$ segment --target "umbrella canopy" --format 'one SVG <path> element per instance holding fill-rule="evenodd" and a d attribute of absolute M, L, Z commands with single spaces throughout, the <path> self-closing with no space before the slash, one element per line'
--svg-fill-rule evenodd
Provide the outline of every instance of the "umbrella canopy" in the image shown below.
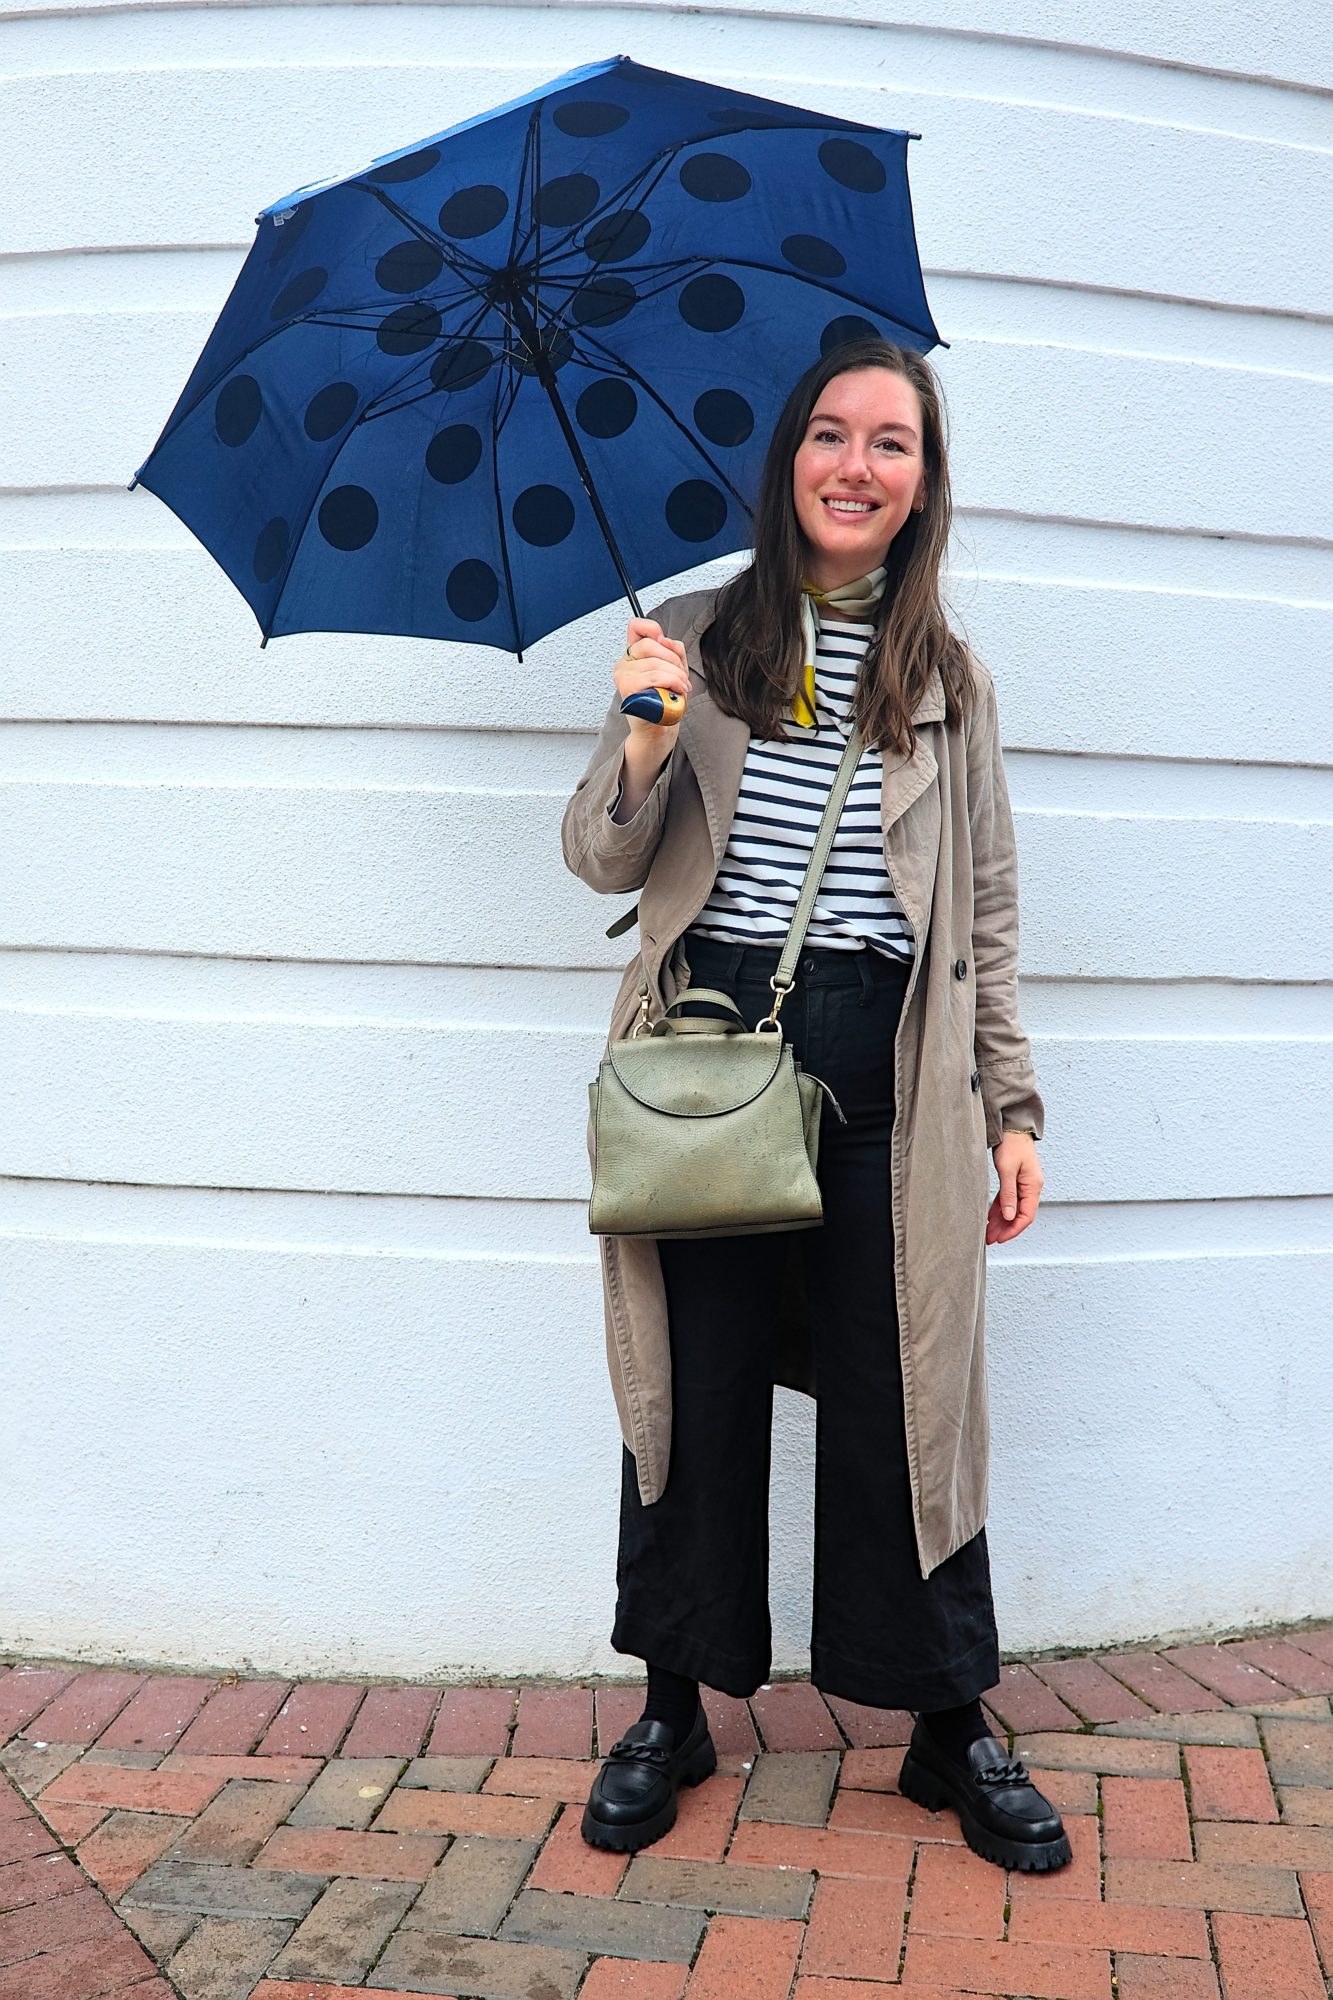
<path fill-rule="evenodd" d="M 256 240 L 158 443 L 135 477 L 183 519 L 248 600 L 265 635 L 328 629 L 465 639 L 513 652 L 615 597 L 750 544 L 752 500 L 770 429 L 795 378 L 829 347 L 872 332 L 923 352 L 940 342 L 924 295 L 906 169 L 907 132 L 874 128 L 640 65 L 623 56 L 574 70 L 541 89 L 335 181 L 303 187 L 260 213 Z"/>

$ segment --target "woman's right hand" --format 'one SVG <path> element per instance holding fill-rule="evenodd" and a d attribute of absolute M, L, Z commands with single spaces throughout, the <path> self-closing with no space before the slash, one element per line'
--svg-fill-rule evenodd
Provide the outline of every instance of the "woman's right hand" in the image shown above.
<path fill-rule="evenodd" d="M 619 699 L 655 686 L 689 700 L 689 678 L 686 650 L 682 641 L 664 638 L 660 623 L 650 618 L 633 618 L 628 622 L 626 649 L 612 672 Z M 673 740 L 678 721 L 654 723 L 630 714 L 627 719 L 631 737 L 646 745 L 652 743 L 664 745 Z"/>

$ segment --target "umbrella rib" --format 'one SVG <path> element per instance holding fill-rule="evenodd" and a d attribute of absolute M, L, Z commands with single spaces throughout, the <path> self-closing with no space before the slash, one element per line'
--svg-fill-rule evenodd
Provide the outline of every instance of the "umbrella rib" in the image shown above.
<path fill-rule="evenodd" d="M 496 387 L 491 438 L 493 486 L 495 497 L 497 526 L 505 585 L 514 639 L 514 647 L 518 660 L 522 661 L 522 641 L 514 592 L 505 525 L 498 456 L 498 444 L 501 425 L 499 417 L 499 405 L 501 393 L 506 384 L 506 371 L 513 372 L 513 364 L 507 353 L 502 359 L 500 377 Z M 509 406 L 511 410 L 518 394 L 516 386 Z"/>
<path fill-rule="evenodd" d="M 441 250 L 446 260 L 461 278 L 475 291 L 481 290 L 481 284 L 474 282 L 465 266 L 485 277 L 491 276 L 491 266 L 461 250 L 451 240 L 413 216 L 383 190 L 363 182 L 357 184 L 370 193 L 422 240 Z"/>
<path fill-rule="evenodd" d="M 386 399 L 398 390 L 418 366 L 429 365 L 424 354 L 419 356 L 384 389 L 368 399 L 357 419 L 357 423 L 394 413 L 432 395 L 442 393 L 438 385 L 432 381 L 431 385 L 397 403 L 386 404 Z M 473 334 L 490 307 L 490 301 L 483 301 L 477 312 L 451 339 L 466 340 Z"/>
<path fill-rule="evenodd" d="M 887 319 L 896 325 L 931 339 L 936 331 L 919 328 L 908 320 L 852 293 L 811 275 L 759 259 L 729 256 L 722 253 L 707 260 L 713 266 L 729 265 L 762 271 L 815 287 L 823 292 Z"/>

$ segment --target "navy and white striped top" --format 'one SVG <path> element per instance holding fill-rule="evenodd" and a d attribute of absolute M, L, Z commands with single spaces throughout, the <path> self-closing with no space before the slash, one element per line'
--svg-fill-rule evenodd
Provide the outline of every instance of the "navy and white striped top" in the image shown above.
<path fill-rule="evenodd" d="M 780 946 L 785 941 L 828 792 L 852 727 L 852 703 L 862 657 L 874 630 L 871 621 L 820 620 L 815 662 L 815 727 L 790 724 L 787 744 L 751 736 L 727 845 L 709 899 L 690 928 L 708 937 L 731 942 Z M 878 748 L 864 748 L 838 825 L 807 933 L 809 944 L 848 951 L 870 947 L 909 961 L 916 947 L 911 926 L 893 890 L 885 866 L 881 819 L 882 758 Z"/>

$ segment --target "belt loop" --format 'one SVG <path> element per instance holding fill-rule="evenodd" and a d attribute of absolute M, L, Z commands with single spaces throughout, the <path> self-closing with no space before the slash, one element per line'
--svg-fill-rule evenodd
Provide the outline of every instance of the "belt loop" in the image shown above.
<path fill-rule="evenodd" d="M 728 956 L 723 975 L 724 983 L 729 987 L 737 982 L 747 949 L 744 944 L 736 943 L 728 946 Z"/>
<path fill-rule="evenodd" d="M 865 945 L 858 954 L 858 966 L 861 982 L 860 1006 L 864 1008 L 870 1004 L 873 996 L 873 978 L 869 963 L 872 947 Z"/>

